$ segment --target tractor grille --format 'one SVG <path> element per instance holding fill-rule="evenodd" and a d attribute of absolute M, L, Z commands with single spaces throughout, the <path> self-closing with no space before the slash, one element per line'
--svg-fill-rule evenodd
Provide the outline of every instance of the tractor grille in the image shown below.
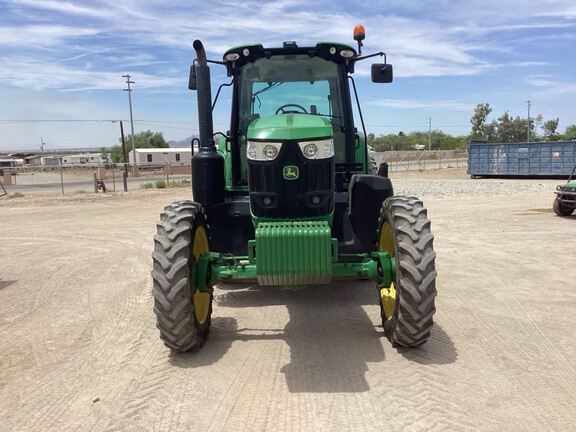
<path fill-rule="evenodd" d="M 277 158 L 272 161 L 249 161 L 249 183 L 251 212 L 255 217 L 271 218 L 294 219 L 329 215 L 334 209 L 334 158 L 314 160 L 306 159 L 302 154 L 296 141 L 287 141 L 283 146 Z M 299 174 L 298 178 L 293 180 L 284 179 L 283 170 L 285 166 L 294 166 L 298 168 Z"/>
<path fill-rule="evenodd" d="M 302 221 L 298 222 L 279 222 L 259 223 L 256 230 L 255 242 L 257 278 L 259 284 L 268 285 L 318 284 L 329 283 L 331 279 L 332 261 L 332 251 L 331 230 L 328 222 L 314 221 Z"/>

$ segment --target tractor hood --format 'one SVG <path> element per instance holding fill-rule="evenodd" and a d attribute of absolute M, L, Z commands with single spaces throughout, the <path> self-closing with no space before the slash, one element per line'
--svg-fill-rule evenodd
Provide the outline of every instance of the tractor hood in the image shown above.
<path fill-rule="evenodd" d="M 333 136 L 332 126 L 330 120 L 323 116 L 306 114 L 281 114 L 272 116 L 264 117 L 254 120 L 249 126 L 247 135 L 249 140 L 267 140 L 280 141 L 310 139 L 328 138 Z"/>

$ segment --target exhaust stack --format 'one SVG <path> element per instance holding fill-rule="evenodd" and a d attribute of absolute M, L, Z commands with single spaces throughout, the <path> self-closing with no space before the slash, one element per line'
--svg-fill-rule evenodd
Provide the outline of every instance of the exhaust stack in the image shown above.
<path fill-rule="evenodd" d="M 197 57 L 197 62 L 195 66 L 198 109 L 199 131 L 200 136 L 199 151 L 192 158 L 192 177 L 193 199 L 204 206 L 224 202 L 225 189 L 224 180 L 224 157 L 217 152 L 214 139 L 213 126 L 210 72 L 207 62 L 206 54 L 201 40 L 195 40 L 193 44 Z"/>

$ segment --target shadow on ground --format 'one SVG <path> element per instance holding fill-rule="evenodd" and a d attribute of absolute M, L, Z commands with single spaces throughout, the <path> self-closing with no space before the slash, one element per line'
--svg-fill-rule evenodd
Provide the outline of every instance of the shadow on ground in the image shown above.
<path fill-rule="evenodd" d="M 5 288 L 13 284 L 18 281 L 12 280 L 0 280 L 0 290 Z"/>
<path fill-rule="evenodd" d="M 309 286 L 298 289 L 288 289 L 280 287 L 260 287 L 255 285 L 238 290 L 227 290 L 224 294 L 217 296 L 217 307 L 228 307 L 233 308 L 286 305 L 290 318 L 284 329 L 267 329 L 239 328 L 235 318 L 217 317 L 213 319 L 210 337 L 207 343 L 199 352 L 173 356 L 170 361 L 177 367 L 199 367 L 215 363 L 224 356 L 234 341 L 273 340 L 284 340 L 290 348 L 290 362 L 281 368 L 290 392 L 364 392 L 370 389 L 364 374 L 368 371 L 367 363 L 380 362 L 385 360 L 383 345 L 384 339 L 380 324 L 372 322 L 362 305 L 377 305 L 377 295 L 371 283 L 340 282 L 329 285 Z M 457 357 L 453 342 L 437 324 L 427 345 L 415 350 L 397 350 L 408 360 L 424 364 L 442 364 L 454 362 Z"/>
<path fill-rule="evenodd" d="M 417 348 L 398 348 L 398 352 L 405 358 L 413 362 L 426 365 L 433 364 L 441 365 L 454 363 L 458 357 L 456 348 L 451 338 L 436 321 L 429 339 L 425 344 Z"/>

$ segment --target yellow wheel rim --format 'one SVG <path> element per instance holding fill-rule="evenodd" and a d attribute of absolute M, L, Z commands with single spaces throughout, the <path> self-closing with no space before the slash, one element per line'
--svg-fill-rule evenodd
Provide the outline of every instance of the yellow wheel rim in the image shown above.
<path fill-rule="evenodd" d="M 389 287 L 380 289 L 380 293 L 381 301 L 385 316 L 388 320 L 392 318 L 394 314 L 396 305 L 396 290 L 393 281 Z M 379 244 L 379 250 L 388 252 L 394 258 L 394 242 L 391 224 L 387 221 L 383 223 L 380 233 Z"/>
<path fill-rule="evenodd" d="M 208 318 L 211 300 L 211 296 L 210 293 L 204 293 L 196 290 L 193 297 L 194 303 L 194 307 L 196 318 L 199 323 L 204 324 Z M 192 252 L 196 262 L 202 254 L 209 252 L 207 235 L 203 227 L 199 226 L 195 231 L 192 246 Z"/>
<path fill-rule="evenodd" d="M 391 287 L 381 289 L 380 293 L 382 304 L 386 318 L 386 319 L 390 320 L 394 314 L 396 302 L 396 292 L 395 287 L 393 281 L 390 286 Z"/>
<path fill-rule="evenodd" d="M 390 223 L 386 221 L 383 224 L 380 232 L 379 245 L 379 250 L 388 252 L 392 256 L 394 256 L 394 249 L 393 236 L 392 229 Z"/>

